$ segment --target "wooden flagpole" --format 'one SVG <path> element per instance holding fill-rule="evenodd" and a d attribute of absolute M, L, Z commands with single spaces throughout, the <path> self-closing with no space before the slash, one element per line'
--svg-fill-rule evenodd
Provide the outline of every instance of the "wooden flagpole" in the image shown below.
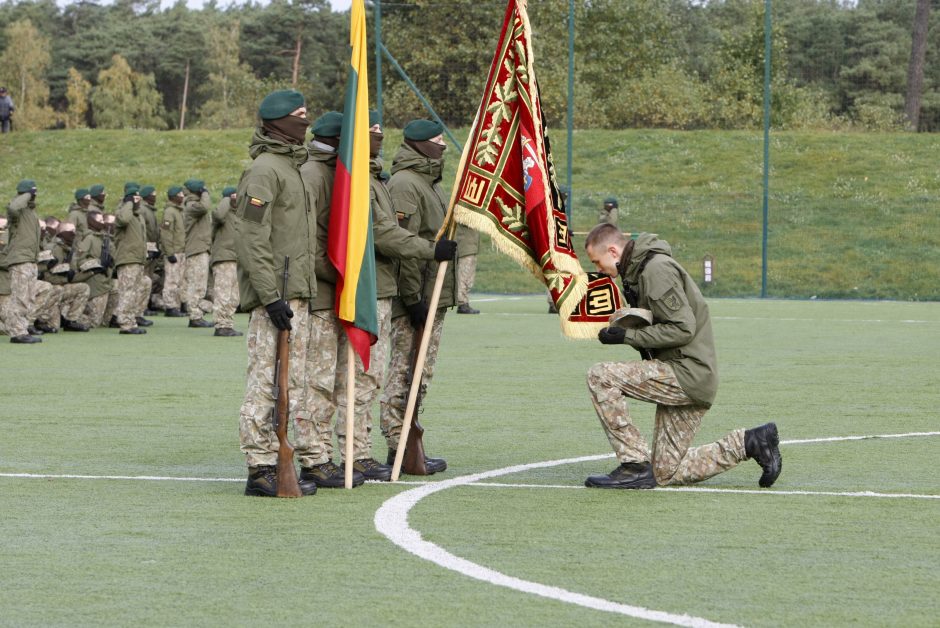
<path fill-rule="evenodd" d="M 346 395 L 347 404 L 345 425 L 346 424 L 345 462 L 344 485 L 347 490 L 353 488 L 354 427 L 355 415 L 355 391 L 356 355 L 351 342 L 347 341 L 347 372 Z"/>

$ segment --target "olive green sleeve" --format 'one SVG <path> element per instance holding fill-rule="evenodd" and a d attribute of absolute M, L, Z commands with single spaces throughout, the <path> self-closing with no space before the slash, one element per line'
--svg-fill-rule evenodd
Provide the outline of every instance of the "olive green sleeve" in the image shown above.
<path fill-rule="evenodd" d="M 695 335 L 697 325 L 695 316 L 684 289 L 683 277 L 676 267 L 668 261 L 657 261 L 649 264 L 640 279 L 640 293 L 646 295 L 648 308 L 653 313 L 653 325 L 626 331 L 624 342 L 636 348 L 660 349 L 683 346 L 689 343 Z"/>
<path fill-rule="evenodd" d="M 271 207 L 276 198 L 278 187 L 277 174 L 269 168 L 255 167 L 246 172 L 238 187 L 235 226 L 237 234 L 235 245 L 238 262 L 247 275 L 248 279 L 264 306 L 280 299 L 271 243 Z"/>
<path fill-rule="evenodd" d="M 390 184 L 389 192 L 399 225 L 416 237 L 420 230 L 421 219 L 418 194 L 412 185 L 396 185 Z M 404 306 L 412 305 L 422 300 L 424 289 L 422 271 L 424 265 L 413 259 L 402 259 L 400 266 L 398 285 L 399 285 L 399 296 Z"/>

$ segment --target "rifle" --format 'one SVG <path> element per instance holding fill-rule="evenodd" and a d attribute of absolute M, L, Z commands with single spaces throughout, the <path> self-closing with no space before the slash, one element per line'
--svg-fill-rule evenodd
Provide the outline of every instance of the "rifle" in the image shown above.
<path fill-rule="evenodd" d="M 428 475 L 425 459 L 425 452 L 422 439 L 424 431 L 418 420 L 423 393 L 420 382 L 423 377 L 423 373 L 416 373 L 416 366 L 419 350 L 420 342 L 424 332 L 424 324 L 414 329 L 409 380 L 409 387 L 416 376 L 419 380 L 418 393 L 412 414 L 411 427 L 408 434 L 402 461 L 401 469 L 404 473 L 412 475 Z"/>
<path fill-rule="evenodd" d="M 278 329 L 273 394 L 275 402 L 272 412 L 272 420 L 279 444 L 276 472 L 277 497 L 285 497 L 294 498 L 302 496 L 298 481 L 293 459 L 294 449 L 288 439 L 289 407 L 289 370 L 290 330 Z M 285 257 L 283 278 L 282 299 L 287 296 L 289 257 Z"/>

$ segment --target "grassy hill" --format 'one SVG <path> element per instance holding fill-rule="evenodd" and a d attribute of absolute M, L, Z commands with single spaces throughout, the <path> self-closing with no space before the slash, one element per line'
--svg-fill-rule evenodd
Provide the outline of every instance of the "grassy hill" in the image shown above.
<path fill-rule="evenodd" d="M 936 166 L 940 137 L 927 134 L 853 134 L 824 132 L 782 132 L 772 134 L 767 261 L 767 296 L 805 298 L 883 298 L 909 300 L 940 300 L 940 174 Z M 575 132 L 573 178 L 573 230 L 585 233 L 593 224 L 604 197 L 615 196 L 620 202 L 620 226 L 626 231 L 656 231 L 673 245 L 675 256 L 699 279 L 704 254 L 715 259 L 715 280 L 705 291 L 714 296 L 759 296 L 761 291 L 762 247 L 762 134 L 750 132 L 594 131 Z M 105 183 L 115 204 L 125 180 L 156 185 L 160 191 L 191 177 L 203 178 L 216 197 L 223 186 L 236 183 L 242 169 L 248 164 L 247 146 L 252 131 L 54 131 L 0 135 L 0 200 L 12 197 L 17 180 L 34 178 L 40 187 L 40 213 L 62 216 L 75 188 Z M 486 245 L 482 246 L 475 290 L 490 292 L 539 292 L 540 283 Z M 564 179 L 565 134 L 554 133 L 555 161 Z M 385 153 L 389 161 L 400 141 L 400 131 L 388 130 Z M 445 188 L 452 184 L 457 155 L 451 146 Z"/>

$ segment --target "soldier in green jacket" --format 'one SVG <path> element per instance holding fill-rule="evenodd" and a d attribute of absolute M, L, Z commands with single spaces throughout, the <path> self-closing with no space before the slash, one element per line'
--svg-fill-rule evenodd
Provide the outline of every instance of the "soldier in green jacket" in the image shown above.
<path fill-rule="evenodd" d="M 124 185 L 124 198 L 116 213 L 116 231 L 114 241 L 114 260 L 117 278 L 117 305 L 115 311 L 115 317 L 120 328 L 120 334 L 138 335 L 147 333 L 140 327 L 153 325 L 151 321 L 142 318 L 150 294 L 151 282 L 145 273 L 144 266 L 147 257 L 146 246 L 146 224 L 140 208 L 141 198 L 139 194 L 140 185 L 130 181 Z"/>
<path fill-rule="evenodd" d="M 216 328 L 213 335 L 221 337 L 235 337 L 244 335 L 234 329 L 234 315 L 239 301 L 235 246 L 235 208 L 238 190 L 234 187 L 225 187 L 222 193 L 222 198 L 212 213 L 213 235 L 211 250 L 211 267 L 213 279 L 213 296 Z"/>
<path fill-rule="evenodd" d="M 87 228 L 87 213 L 91 205 L 91 196 L 89 190 L 85 188 L 80 188 L 74 191 L 74 202 L 68 207 L 66 221 L 75 225 L 75 237 L 74 241 L 76 246 L 79 244 Z"/>
<path fill-rule="evenodd" d="M 184 184 L 186 194 L 183 207 L 184 222 L 186 233 L 185 253 L 186 257 L 185 277 L 186 287 L 186 301 L 189 311 L 189 328 L 211 328 L 215 324 L 204 319 L 204 315 L 212 310 L 212 304 L 206 298 L 208 284 L 212 235 L 211 198 L 201 179 L 189 179 Z"/>
<path fill-rule="evenodd" d="M 89 187 L 89 193 L 91 197 L 90 207 L 97 209 L 103 213 L 105 212 L 105 203 L 107 195 L 105 190 L 105 186 L 101 184 L 94 184 Z"/>
<path fill-rule="evenodd" d="M 89 289 L 89 297 L 80 323 L 89 328 L 102 326 L 106 322 L 105 314 L 113 284 L 110 271 L 112 261 L 110 252 L 105 248 L 105 237 L 109 237 L 108 248 L 110 248 L 110 235 L 106 234 L 106 226 L 101 212 L 93 208 L 87 215 L 87 229 L 73 256 L 76 273 L 74 280 L 85 283 Z"/>
<path fill-rule="evenodd" d="M 76 271 L 73 263 L 75 226 L 68 222 L 60 222 L 57 227 L 56 236 L 50 244 L 50 259 L 44 266 L 41 279 L 51 285 L 51 299 L 54 304 L 45 315 L 39 315 L 37 323 L 42 323 L 57 331 L 61 327 L 64 331 L 87 332 L 89 328 L 80 322 L 90 295 L 89 287 L 83 282 L 75 281 Z"/>
<path fill-rule="evenodd" d="M 318 449 L 302 452 L 299 457 L 307 479 L 322 488 L 340 488 L 344 486 L 344 471 L 333 462 L 333 423 L 336 406 L 334 392 L 339 338 L 346 333 L 335 312 L 335 288 L 337 273 L 327 255 L 327 244 L 333 186 L 343 115 L 335 110 L 318 117 L 312 124 L 313 139 L 308 143 L 308 160 L 299 170 L 312 195 L 317 226 L 317 243 L 314 267 L 317 289 L 310 306 L 308 351 L 306 355 L 304 413 L 311 424 L 304 429 L 314 430 L 319 434 Z M 366 478 L 361 472 L 353 471 L 353 486 L 360 486 Z"/>
<path fill-rule="evenodd" d="M 151 293 L 148 300 L 146 315 L 155 314 L 164 308 L 162 301 L 163 279 L 163 263 L 159 246 L 160 236 L 159 222 L 157 218 L 156 199 L 156 188 L 152 185 L 145 185 L 141 187 L 140 194 L 142 198 L 140 214 L 144 217 L 146 228 L 147 261 L 145 265 L 145 273 L 151 281 Z"/>
<path fill-rule="evenodd" d="M 645 359 L 637 361 L 597 363 L 589 369 L 587 380 L 594 407 L 620 463 L 610 474 L 589 476 L 585 486 L 602 488 L 647 489 L 662 485 L 697 483 L 733 467 L 750 457 L 756 460 L 763 471 L 758 483 L 762 488 L 773 485 L 782 468 L 777 429 L 773 422 L 749 430 L 737 429 L 716 442 L 691 449 L 691 443 L 715 397 L 718 385 L 717 362 L 708 307 L 693 278 L 672 258 L 670 245 L 653 234 L 641 233 L 636 240 L 629 240 L 614 224 L 606 223 L 593 227 L 584 244 L 589 257 L 600 272 L 622 280 L 629 305 L 651 311 L 652 323 L 642 327 L 609 326 L 598 332 L 601 344 L 630 345 L 641 351 Z M 631 420 L 627 398 L 657 403 L 653 453 Z"/>
<path fill-rule="evenodd" d="M 432 243 L 444 222 L 447 201 L 440 185 L 443 167 L 443 155 L 445 148 L 442 124 L 428 120 L 413 120 L 405 126 L 403 143 L 393 160 L 389 191 L 398 222 L 406 229 Z M 381 422 L 389 447 L 388 463 L 393 462 L 404 417 L 410 385 L 409 374 L 416 336 L 415 328 L 423 326 L 428 317 L 428 307 L 438 270 L 438 262 L 422 260 L 401 260 L 398 282 L 399 297 L 392 307 L 390 365 L 381 402 Z M 426 392 L 431 382 L 443 328 L 445 309 L 455 305 L 455 264 L 449 264 L 434 320 L 422 376 L 422 391 Z M 427 458 L 426 464 L 429 474 L 446 470 L 446 460 Z"/>
<path fill-rule="evenodd" d="M 308 156 L 303 145 L 308 124 L 303 96 L 295 90 L 279 90 L 266 95 L 259 107 L 260 126 L 256 129 L 249 150 L 253 162 L 242 175 L 237 191 L 235 244 L 241 308 L 250 314 L 248 333 L 248 364 L 246 390 L 239 417 L 241 451 L 245 454 L 249 470 L 245 495 L 275 496 L 278 441 L 271 421 L 277 330 L 291 330 L 289 382 L 290 417 L 303 417 L 304 363 L 307 351 L 309 304 L 317 289 L 313 268 L 316 245 L 316 223 L 312 193 L 298 171 Z M 295 423 L 295 447 L 300 453 L 315 448 L 318 436 L 308 420 Z M 316 484 L 302 479 L 301 490 L 306 496 L 316 493 Z M 286 292 L 281 288 L 285 271 L 285 258 L 290 258 Z"/>
<path fill-rule="evenodd" d="M 12 343 L 23 344 L 41 343 L 41 339 L 30 333 L 31 314 L 35 306 L 36 294 L 38 288 L 37 261 L 40 250 L 41 229 L 39 219 L 35 211 L 35 200 L 37 193 L 37 186 L 33 180 L 22 180 L 17 185 L 16 190 L 17 194 L 7 207 L 8 229 L 7 244 L 4 248 L 1 265 L 9 271 L 11 292 L 3 316 Z"/>
<path fill-rule="evenodd" d="M 453 261 L 457 248 L 457 242 L 442 238 L 436 244 L 400 226 L 397 221 L 383 168 L 383 161 L 380 154 L 384 136 L 377 112 L 370 112 L 370 194 L 376 274 L 377 308 L 379 326 L 377 342 L 372 346 L 369 371 L 363 371 L 361 359 L 356 358 L 356 388 L 354 432 L 354 469 L 364 474 L 367 479 L 387 481 L 391 478 L 391 463 L 383 465 L 372 458 L 371 428 L 373 424 L 372 405 L 385 378 L 391 335 L 393 301 L 398 293 L 397 279 L 400 260 L 407 259 L 430 261 Z M 334 396 L 338 400 L 336 430 L 339 449 L 345 452 L 347 400 L 345 396 L 346 382 L 347 335 L 340 334 Z M 382 433 L 388 435 L 388 426 L 382 423 Z"/>
<path fill-rule="evenodd" d="M 184 222 L 183 209 L 184 194 L 182 187 L 173 185 L 167 191 L 168 199 L 164 208 L 163 219 L 160 225 L 160 247 L 165 260 L 164 269 L 164 281 L 162 299 L 166 317 L 182 317 L 186 315 L 180 309 L 185 292 L 184 274 L 186 258 L 185 253 L 186 234 Z"/>

